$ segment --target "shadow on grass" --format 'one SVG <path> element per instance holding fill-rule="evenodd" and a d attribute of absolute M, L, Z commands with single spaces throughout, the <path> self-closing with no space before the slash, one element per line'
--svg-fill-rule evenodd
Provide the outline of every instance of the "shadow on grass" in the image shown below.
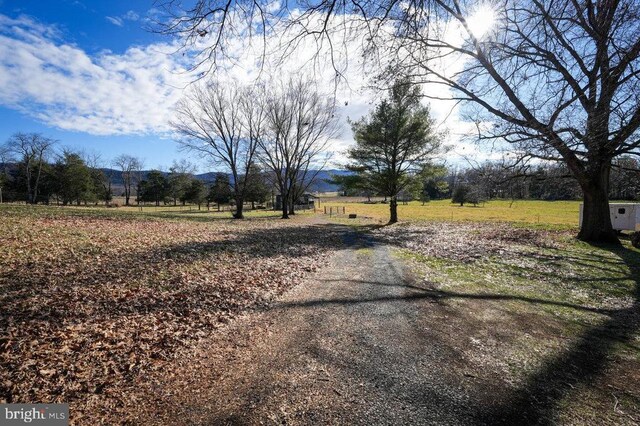
<path fill-rule="evenodd" d="M 478 422 L 492 424 L 551 424 L 562 400 L 570 394 L 578 386 L 591 383 L 606 369 L 617 342 L 630 343 L 640 326 L 640 253 L 619 246 L 598 246 L 611 252 L 621 259 L 631 272 L 630 276 L 635 281 L 634 302 L 630 307 L 613 311 L 604 323 L 585 331 L 568 350 L 547 362 L 544 367 L 531 375 L 523 386 L 518 389 L 508 400 L 492 407 L 477 416 Z"/>
<path fill-rule="evenodd" d="M 187 210 L 183 211 L 170 211 L 144 212 L 125 212 L 124 215 L 130 215 L 137 218 L 162 219 L 171 220 L 190 221 L 204 223 L 211 222 L 236 220 L 233 217 L 231 212 L 222 212 L 212 211 L 208 212 L 205 210 L 200 211 L 196 210 Z M 279 217 L 279 212 L 271 212 L 274 214 L 266 214 L 254 215 L 245 213 L 245 218 L 240 220 L 258 221 L 261 220 L 272 220 Z"/>
<path fill-rule="evenodd" d="M 189 263 L 210 257 L 216 254 L 226 253 L 231 254 L 245 254 L 252 258 L 268 258 L 282 256 L 296 258 L 308 256 L 339 247 L 341 243 L 337 243 L 341 238 L 348 243 L 351 234 L 345 226 L 329 224 L 316 224 L 307 226 L 278 227 L 254 230 L 238 233 L 234 231 L 225 231 L 228 237 L 217 241 L 191 242 L 162 246 L 144 253 L 140 261 L 150 257 L 154 258 L 171 259 L 175 262 L 182 263 Z"/>

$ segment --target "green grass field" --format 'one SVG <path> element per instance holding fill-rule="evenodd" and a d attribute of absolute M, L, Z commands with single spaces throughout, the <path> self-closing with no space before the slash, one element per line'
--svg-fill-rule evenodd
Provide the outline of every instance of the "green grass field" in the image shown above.
<path fill-rule="evenodd" d="M 579 201 L 500 200 L 492 200 L 476 207 L 472 205 L 466 205 L 462 207 L 457 204 L 452 204 L 450 200 L 438 200 L 429 202 L 423 206 L 421 202 L 414 201 L 404 205 L 399 205 L 399 217 L 400 221 L 413 220 L 472 221 L 511 222 L 515 223 L 549 225 L 565 227 L 577 227 L 579 223 Z M 324 211 L 324 207 L 346 207 L 346 213 L 355 213 L 362 216 L 384 221 L 388 220 L 389 214 L 389 205 L 380 203 L 372 204 L 343 201 L 338 198 L 333 198 L 326 201 L 320 200 L 320 210 Z"/>

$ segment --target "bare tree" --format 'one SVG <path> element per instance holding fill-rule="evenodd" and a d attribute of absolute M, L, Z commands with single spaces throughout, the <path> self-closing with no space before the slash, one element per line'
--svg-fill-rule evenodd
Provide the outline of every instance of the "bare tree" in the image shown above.
<path fill-rule="evenodd" d="M 495 28 L 482 37 L 474 32 L 472 19 L 473 9 L 470 1 L 433 1 L 433 11 L 444 19 L 458 23 L 463 30 L 464 40 L 457 44 L 445 42 L 442 33 L 437 31 L 421 35 L 420 40 L 414 41 L 419 29 L 406 26 L 397 48 L 409 53 L 411 58 L 398 56 L 394 65 L 398 69 L 410 69 L 425 82 L 443 85 L 451 90 L 448 98 L 469 103 L 468 115 L 483 125 L 479 136 L 481 140 L 510 142 L 523 157 L 564 162 L 578 182 L 584 194 L 584 218 L 578 238 L 589 241 L 618 241 L 611 225 L 608 203 L 609 179 L 612 159 L 623 154 L 638 153 L 640 117 L 640 81 L 638 72 L 640 48 L 638 4 L 631 1 L 614 1 L 534 0 L 523 2 L 506 2 L 493 12 L 496 17 Z M 436 61 L 447 57 L 459 59 L 461 66 L 456 73 L 446 74 Z"/>
<path fill-rule="evenodd" d="M 6 151 L 11 154 L 20 162 L 24 172 L 27 190 L 27 202 L 33 204 L 37 204 L 43 167 L 53 151 L 53 147 L 56 142 L 55 140 L 45 137 L 38 133 L 17 133 L 10 137 L 6 144 Z"/>
<path fill-rule="evenodd" d="M 198 0 L 187 4 L 178 0 L 156 0 L 155 5 L 157 16 L 151 26 L 152 31 L 167 35 L 182 41 L 182 48 L 195 52 L 195 61 L 190 70 L 205 69 L 200 73 L 201 78 L 216 68 L 221 60 L 235 59 L 232 50 L 226 48 L 239 37 L 248 36 L 249 43 L 256 35 L 263 43 L 267 34 L 279 19 L 278 15 L 285 16 L 287 8 L 273 8 L 274 4 L 270 5 L 268 0 L 231 0 L 227 1 L 211 0 Z M 266 47 L 264 42 L 261 47 L 263 61 L 266 55 Z"/>
<path fill-rule="evenodd" d="M 364 51 L 368 58 L 388 58 L 390 65 L 385 71 L 387 78 L 402 74 L 446 89 L 431 98 L 462 102 L 470 109 L 465 112 L 482 124 L 479 139 L 512 143 L 522 155 L 565 163 L 584 191 L 584 218 L 578 238 L 590 241 L 617 241 L 609 216 L 607 191 L 612 160 L 619 155 L 640 155 L 640 8 L 636 0 L 529 0 L 494 2 L 490 13 L 496 18 L 493 29 L 478 30 L 478 2 L 469 0 L 428 0 L 348 1 L 326 0 L 301 5 L 298 13 L 288 14 L 288 3 L 267 9 L 268 0 L 199 0 L 196 7 L 182 13 L 190 20 L 175 21 L 174 32 L 194 41 L 198 36 L 205 45 L 213 33 L 215 41 L 206 45 L 216 53 L 226 52 L 225 25 L 236 10 L 257 10 L 248 22 L 255 22 L 255 15 L 272 24 L 251 27 L 265 38 L 275 22 L 286 20 L 282 27 L 295 30 L 290 47 L 295 48 L 305 36 L 331 47 L 332 64 L 340 40 L 357 36 L 364 41 Z M 177 2 L 167 2 L 170 10 Z"/>
<path fill-rule="evenodd" d="M 216 83 L 210 83 L 205 85 L 196 85 L 192 89 L 178 105 L 176 111 L 176 119 L 171 124 L 179 136 L 178 143 L 186 150 L 204 155 L 212 159 L 217 165 L 222 166 L 231 173 L 236 207 L 235 218 L 242 219 L 247 178 L 252 173 L 256 150 L 262 130 L 263 116 L 262 103 L 255 98 L 258 91 L 251 88 L 242 88 L 237 84 L 226 86 Z"/>
<path fill-rule="evenodd" d="M 267 136 L 260 138 L 259 157 L 266 168 L 270 171 L 274 184 L 280 193 L 282 201 L 282 218 L 286 220 L 293 211 L 296 199 L 306 191 L 328 160 L 328 144 L 330 139 L 336 133 L 335 105 L 331 100 L 323 98 L 310 84 L 300 80 L 296 82 L 289 82 L 282 92 L 269 95 L 267 101 Z"/>
<path fill-rule="evenodd" d="M 120 170 L 124 186 L 125 200 L 125 205 L 130 206 L 130 199 L 132 192 L 132 188 L 134 188 L 140 180 L 140 176 L 143 166 L 143 162 L 139 158 L 126 154 L 122 154 L 114 159 L 113 162 L 114 166 Z"/>
<path fill-rule="evenodd" d="M 2 144 L 4 145 L 0 145 L 0 164 L 5 165 L 12 159 L 12 154 L 8 144 Z"/>

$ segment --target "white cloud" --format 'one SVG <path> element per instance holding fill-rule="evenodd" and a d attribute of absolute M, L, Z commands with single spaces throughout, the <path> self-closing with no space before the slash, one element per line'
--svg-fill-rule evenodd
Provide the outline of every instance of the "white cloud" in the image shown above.
<path fill-rule="evenodd" d="M 120 16 L 106 16 L 105 19 L 111 23 L 115 25 L 121 27 L 125 25 L 125 21 L 138 21 L 140 18 L 139 14 L 132 10 L 129 10 L 124 14 Z"/>
<path fill-rule="evenodd" d="M 192 78 L 171 54 L 177 47 L 169 44 L 155 44 L 139 47 L 132 47 L 122 54 L 116 54 L 106 51 L 92 58 L 78 47 L 55 38 L 55 30 L 42 31 L 42 25 L 28 18 L 23 17 L 13 20 L 0 14 L 0 104 L 19 110 L 47 124 L 61 129 L 85 132 L 97 135 L 162 133 L 169 130 L 168 124 L 173 106 L 181 95 L 181 90 Z"/>
<path fill-rule="evenodd" d="M 116 17 L 106 16 L 105 19 L 111 23 L 117 26 L 121 27 L 123 26 L 123 22 L 122 18 L 118 17 Z"/>
<path fill-rule="evenodd" d="M 132 21 L 136 21 L 140 18 L 139 14 L 138 14 L 132 10 L 130 10 L 123 15 L 122 14 L 122 18 L 128 20 Z"/>

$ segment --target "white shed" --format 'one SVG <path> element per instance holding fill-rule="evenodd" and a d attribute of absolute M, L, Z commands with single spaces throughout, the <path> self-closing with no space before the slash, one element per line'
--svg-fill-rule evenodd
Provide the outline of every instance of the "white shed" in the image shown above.
<path fill-rule="evenodd" d="M 640 204 L 636 203 L 612 203 L 609 205 L 610 209 L 610 214 L 613 228 L 619 231 L 626 230 L 633 231 L 640 230 Z M 580 204 L 580 225 L 582 224 L 583 216 L 583 204 Z"/>

